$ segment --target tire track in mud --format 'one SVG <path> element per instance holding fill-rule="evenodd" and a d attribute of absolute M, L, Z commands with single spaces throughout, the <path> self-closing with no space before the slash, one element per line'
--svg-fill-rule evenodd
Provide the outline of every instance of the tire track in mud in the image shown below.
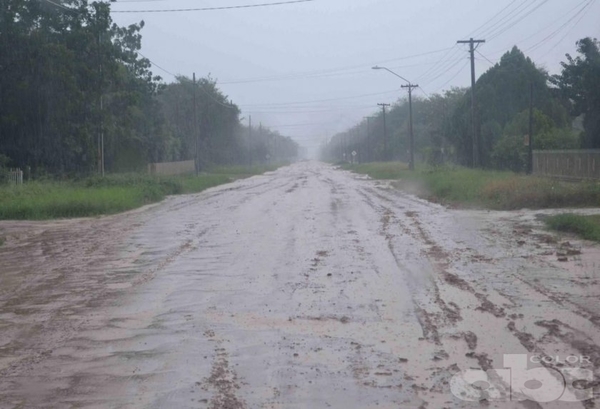
<path fill-rule="evenodd" d="M 519 276 L 513 275 L 514 279 L 519 281 L 533 290 L 546 297 L 553 302 L 565 308 L 569 305 L 572 307 L 570 311 L 589 321 L 593 325 L 598 328 L 600 328 L 600 316 L 586 310 L 576 303 L 571 301 L 565 296 L 561 296 L 554 293 L 550 290 L 538 284 L 530 282 Z"/>
<path fill-rule="evenodd" d="M 225 341 L 217 337 L 213 330 L 207 330 L 204 334 L 209 340 L 215 342 L 215 346 L 214 351 L 215 355 L 212 366 L 211 372 L 209 377 L 201 382 L 197 382 L 196 385 L 207 391 L 212 390 L 213 396 L 208 404 L 208 409 L 246 409 L 247 407 L 245 402 L 237 396 L 236 391 L 241 388 L 241 383 L 236 372 L 230 368 L 229 355 L 224 345 Z"/>
<path fill-rule="evenodd" d="M 387 233 L 389 224 L 398 223 L 404 234 L 414 237 L 428 246 L 422 252 L 432 263 L 443 282 L 475 296 L 480 304 L 475 310 L 491 314 L 498 319 L 506 318 L 507 313 L 504 308 L 491 302 L 486 295 L 478 291 L 464 279 L 449 270 L 452 263 L 451 256 L 431 239 L 418 219 L 418 213 L 414 211 L 405 211 L 405 216 L 412 221 L 410 229 L 395 218 L 393 211 L 384 208 L 381 222 L 383 227 L 382 232 L 389 242 L 391 234 Z M 549 321 L 537 321 L 535 325 L 549 328 L 549 332 L 539 340 L 530 333 L 519 330 L 515 322 L 510 320 L 505 324 L 506 332 L 514 336 L 525 349 L 530 353 L 540 357 L 553 358 L 546 351 L 548 338 L 555 338 L 564 345 L 570 345 L 573 351 L 578 351 L 584 356 L 588 356 L 595 360 L 594 368 L 600 368 L 600 348 L 591 339 L 586 342 L 583 335 L 558 330 L 559 326 L 569 327 L 557 320 Z M 471 330 L 461 334 L 471 351 L 465 356 L 475 359 L 483 370 L 493 369 L 492 361 L 486 352 L 476 352 L 477 346 L 477 336 Z M 523 282 L 545 296 L 551 301 L 563 307 L 566 301 L 576 307 L 572 312 L 588 319 L 597 327 L 598 323 L 593 321 L 593 315 L 582 312 L 580 307 L 566 299 L 523 279 L 515 276 L 515 278 Z M 434 341 L 439 340 L 439 332 L 431 329 L 438 326 L 433 321 L 439 316 L 434 313 L 429 313 L 418 306 L 416 302 L 416 309 L 422 323 L 426 337 Z M 451 324 L 461 320 L 459 308 L 455 304 L 449 309 L 445 302 L 440 298 L 438 285 L 434 280 L 433 285 L 436 302 L 445 315 L 445 325 Z M 490 263 L 495 260 L 478 254 L 470 255 L 469 261 L 473 263 L 480 262 Z M 556 365 L 542 361 L 541 364 L 546 368 L 560 371 L 562 365 Z M 525 407 L 538 408 L 543 406 L 530 401 L 522 403 Z M 508 390 L 508 386 L 498 378 L 494 382 L 502 389 Z M 600 381 L 596 381 L 583 386 L 597 389 L 600 385 Z M 592 401 L 585 401 L 583 407 L 588 408 L 595 407 Z M 597 380 L 600 370 L 595 369 Z M 394 247 L 390 244 L 390 250 L 394 252 Z M 511 318 L 515 317 L 519 314 L 512 314 Z M 499 293 L 509 300 L 509 297 Z M 596 391 L 596 397 L 600 396 Z"/>
<path fill-rule="evenodd" d="M 498 306 L 491 302 L 485 294 L 477 291 L 466 281 L 457 275 L 449 271 L 451 255 L 444 250 L 432 240 L 423 227 L 418 218 L 418 213 L 412 211 L 408 211 L 404 214 L 412 221 L 421 240 L 429 246 L 425 251 L 426 256 L 432 261 L 437 273 L 439 273 L 446 283 L 472 294 L 479 300 L 481 304 L 476 310 L 490 313 L 498 318 L 507 316 L 503 308 Z M 462 319 L 456 312 L 457 307 L 455 303 L 454 308 L 449 310 L 446 306 L 441 308 L 449 312 L 450 321 L 457 321 Z M 439 301 L 443 306 L 443 300 L 439 299 Z"/>
<path fill-rule="evenodd" d="M 492 313 L 497 319 L 505 316 L 504 311 L 489 301 L 485 295 L 478 292 L 464 280 L 449 271 L 451 263 L 451 256 L 431 239 L 418 219 L 418 213 L 411 211 L 404 212 L 405 220 L 410 220 L 410 227 L 399 220 L 391 209 L 382 206 L 381 227 L 381 233 L 386 239 L 389 249 L 401 270 L 403 266 L 394 245 L 394 236 L 390 231 L 391 225 L 397 225 L 403 234 L 417 240 L 427 246 L 420 252 L 430 263 L 435 274 L 425 284 L 428 289 L 425 298 L 415 296 L 416 290 L 413 294 L 412 300 L 415 315 L 423 331 L 423 337 L 439 347 L 444 347 L 446 338 L 465 342 L 468 351 L 464 357 L 476 360 L 480 368 L 485 371 L 493 369 L 492 361 L 486 352 L 476 352 L 478 345 L 478 336 L 472 331 L 440 333 L 442 327 L 452 328 L 459 322 L 463 320 L 460 306 L 453 302 L 446 302 L 442 297 L 438 282 L 446 283 L 474 295 L 482 303 L 476 310 Z M 446 368 L 440 366 L 432 373 L 426 382 L 427 387 L 414 385 L 414 390 L 418 395 L 422 392 L 436 392 L 443 395 L 447 390 L 450 378 L 462 370 L 456 362 L 464 363 L 464 359 L 459 359 Z M 456 356 L 451 357 L 443 348 L 435 353 L 433 361 L 455 360 Z M 496 387 L 506 391 L 508 387 L 499 378 L 495 380 Z M 439 312 L 432 311 L 428 299 L 439 308 Z M 426 400 L 423 407 L 427 406 Z"/>

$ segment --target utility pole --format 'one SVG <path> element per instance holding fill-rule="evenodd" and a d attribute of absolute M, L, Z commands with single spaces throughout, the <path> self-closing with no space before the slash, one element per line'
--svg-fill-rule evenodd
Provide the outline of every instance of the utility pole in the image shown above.
<path fill-rule="evenodd" d="M 370 132 L 370 123 L 371 117 L 364 117 L 367 121 L 367 129 L 366 142 L 366 146 L 365 150 L 366 154 L 365 157 L 368 162 L 372 161 L 372 148 Z"/>
<path fill-rule="evenodd" d="M 249 167 L 253 166 L 252 165 L 252 153 L 251 148 L 252 128 L 252 119 L 251 115 L 249 115 L 248 144 L 248 159 Z"/>
<path fill-rule="evenodd" d="M 104 137 L 103 104 L 103 97 L 101 94 L 100 101 L 101 122 L 100 129 L 100 168 L 101 175 L 103 178 L 105 174 L 105 170 L 104 147 Z"/>
<path fill-rule="evenodd" d="M 199 173 L 199 158 L 198 135 L 197 112 L 196 86 L 196 77 L 194 71 L 193 76 L 193 121 L 194 141 L 195 155 L 194 153 L 195 171 L 197 177 Z"/>
<path fill-rule="evenodd" d="M 409 84 L 407 85 L 402 85 L 401 88 L 408 88 L 409 102 L 409 147 L 410 151 L 409 162 L 409 170 L 413 171 L 415 167 L 414 154 L 414 142 L 413 123 L 413 119 L 412 96 L 412 89 L 418 87 L 418 84 Z"/>
<path fill-rule="evenodd" d="M 103 96 L 104 78 L 103 71 L 102 58 L 100 54 L 100 48 L 102 45 L 102 34 L 99 30 L 98 35 L 98 53 L 99 65 L 100 87 L 100 91 L 99 106 L 100 110 L 99 121 L 99 127 L 98 150 L 98 170 L 103 178 L 105 174 L 104 143 L 104 125 L 103 102 Z"/>
<path fill-rule="evenodd" d="M 382 107 L 383 117 L 383 130 L 384 148 L 384 152 L 383 157 L 384 161 L 388 159 L 388 146 L 386 120 L 386 107 L 390 106 L 390 104 L 380 103 L 381 104 L 377 104 Z"/>
<path fill-rule="evenodd" d="M 534 86 L 532 81 L 530 84 L 530 97 L 529 116 L 529 120 L 528 155 L 528 166 L 527 173 L 532 175 L 533 171 L 533 140 L 534 142 L 533 133 L 533 102 Z"/>
<path fill-rule="evenodd" d="M 471 100 L 472 132 L 473 154 L 473 167 L 475 168 L 480 166 L 480 140 L 477 123 L 476 107 L 475 84 L 476 83 L 475 76 L 475 44 L 485 43 L 485 40 L 475 40 L 471 37 L 469 40 L 463 41 L 457 41 L 458 44 L 470 44 L 471 73 Z"/>

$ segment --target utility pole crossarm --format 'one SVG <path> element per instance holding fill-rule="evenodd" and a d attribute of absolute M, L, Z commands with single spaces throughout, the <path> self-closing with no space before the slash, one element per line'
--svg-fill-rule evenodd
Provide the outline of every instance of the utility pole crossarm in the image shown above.
<path fill-rule="evenodd" d="M 484 43 L 487 41 L 485 40 L 475 40 L 472 38 L 468 40 L 461 40 L 457 41 L 457 44 L 475 44 Z"/>

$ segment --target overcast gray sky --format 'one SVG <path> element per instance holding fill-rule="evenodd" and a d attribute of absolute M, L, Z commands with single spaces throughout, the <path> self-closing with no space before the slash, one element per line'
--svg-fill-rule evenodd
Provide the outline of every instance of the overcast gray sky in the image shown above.
<path fill-rule="evenodd" d="M 261 123 L 290 136 L 313 151 L 323 139 L 343 130 L 376 111 L 378 102 L 392 103 L 407 93 L 400 88 L 403 82 L 385 71 L 372 71 L 372 65 L 383 65 L 422 87 L 415 95 L 431 94 L 455 86 L 470 85 L 467 45 L 457 45 L 456 41 L 472 37 L 488 40 L 478 50 L 476 68 L 478 77 L 513 46 L 517 45 L 540 66 L 556 74 L 566 53 L 575 54 L 575 41 L 586 36 L 600 37 L 600 0 L 426 0 L 414 1 L 392 0 L 316 0 L 312 2 L 277 6 L 214 11 L 195 11 L 148 13 L 141 10 L 199 8 L 259 4 L 286 0 L 123 0 L 112 4 L 114 21 L 121 26 L 144 20 L 142 53 L 154 63 L 171 73 L 202 76 L 210 75 L 218 80 L 219 86 L 241 109 L 244 117 L 252 116 L 253 124 Z M 170 83 L 173 76 L 155 67 L 153 71 Z M 115 13 L 121 10 L 140 10 L 136 13 Z"/>

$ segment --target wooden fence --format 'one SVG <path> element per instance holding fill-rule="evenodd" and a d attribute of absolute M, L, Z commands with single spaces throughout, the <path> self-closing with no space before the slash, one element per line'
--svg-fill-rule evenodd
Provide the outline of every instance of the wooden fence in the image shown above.
<path fill-rule="evenodd" d="M 23 184 L 23 172 L 21 169 L 17 168 L 11 168 L 6 172 L 7 180 L 8 178 L 8 183 L 11 184 L 18 185 Z M 1 178 L 1 173 L 0 176 Z"/>
<path fill-rule="evenodd" d="M 534 151 L 533 156 L 533 173 L 536 175 L 572 180 L 587 180 L 591 179 L 600 180 L 600 150 L 558 150 L 554 151 Z"/>
<path fill-rule="evenodd" d="M 195 163 L 193 159 L 189 161 L 174 162 L 154 163 L 148 164 L 148 173 L 155 175 L 176 175 L 194 173 L 195 171 Z"/>

